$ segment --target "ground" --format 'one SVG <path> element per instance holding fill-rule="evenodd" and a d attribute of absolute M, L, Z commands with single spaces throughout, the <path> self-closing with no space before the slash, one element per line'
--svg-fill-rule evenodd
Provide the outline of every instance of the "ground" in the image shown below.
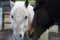
<path fill-rule="evenodd" d="M 38 40 L 60 40 L 60 34 L 58 34 L 58 27 L 59 26 L 55 25 L 51 28 L 49 29 L 51 30 L 48 30 L 44 33 L 43 34 L 41 37 L 42 38 Z M 13 33 L 11 29 L 10 30 L 6 30 L 0 31 L 0 40 L 12 40 L 12 35 Z"/>
<path fill-rule="evenodd" d="M 0 40 L 12 40 L 12 30 L 3 30 L 5 31 L 0 31 Z"/>

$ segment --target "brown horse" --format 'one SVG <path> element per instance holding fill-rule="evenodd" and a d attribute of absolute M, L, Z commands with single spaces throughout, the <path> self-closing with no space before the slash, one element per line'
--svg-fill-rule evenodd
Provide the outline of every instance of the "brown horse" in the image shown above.
<path fill-rule="evenodd" d="M 36 2 L 35 3 L 34 12 L 35 12 L 33 21 L 31 26 L 29 30 L 29 34 L 28 32 L 30 38 L 32 39 L 30 40 L 38 40 L 42 34 L 42 33 L 46 31 L 46 29 L 47 29 L 53 25 L 55 23 L 57 23 L 60 29 L 60 1 L 58 0 L 47 0 L 43 1 L 39 0 L 35 0 Z"/>

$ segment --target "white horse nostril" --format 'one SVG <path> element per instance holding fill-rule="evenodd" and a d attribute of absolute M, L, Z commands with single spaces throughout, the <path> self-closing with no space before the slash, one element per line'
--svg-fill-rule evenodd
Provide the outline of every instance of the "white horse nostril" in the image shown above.
<path fill-rule="evenodd" d="M 22 34 L 20 34 L 20 37 L 22 37 Z"/>

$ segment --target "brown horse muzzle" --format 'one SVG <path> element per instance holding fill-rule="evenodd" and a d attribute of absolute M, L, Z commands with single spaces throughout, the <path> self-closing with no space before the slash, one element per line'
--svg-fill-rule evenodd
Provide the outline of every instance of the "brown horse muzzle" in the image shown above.
<path fill-rule="evenodd" d="M 32 35 L 32 34 L 34 31 L 34 27 L 33 23 L 32 23 L 28 30 L 28 35 Z"/>

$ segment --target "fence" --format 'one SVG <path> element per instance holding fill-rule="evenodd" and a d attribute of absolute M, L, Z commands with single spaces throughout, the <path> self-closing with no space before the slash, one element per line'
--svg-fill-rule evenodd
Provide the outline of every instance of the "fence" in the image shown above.
<path fill-rule="evenodd" d="M 9 14 L 11 13 L 9 13 L 11 9 L 10 4 L 10 2 L 8 1 L 0 1 L 0 8 L 2 8 L 0 11 L 2 10 L 2 14 L 0 12 L 0 15 L 3 15 L 1 16 L 0 20 L 2 17 L 2 24 L 1 22 L 2 26 L 3 27 L 0 26 L 2 30 L 6 29 L 10 27 L 10 15 Z M 9 25 L 9 26 L 8 27 L 8 25 Z"/>

